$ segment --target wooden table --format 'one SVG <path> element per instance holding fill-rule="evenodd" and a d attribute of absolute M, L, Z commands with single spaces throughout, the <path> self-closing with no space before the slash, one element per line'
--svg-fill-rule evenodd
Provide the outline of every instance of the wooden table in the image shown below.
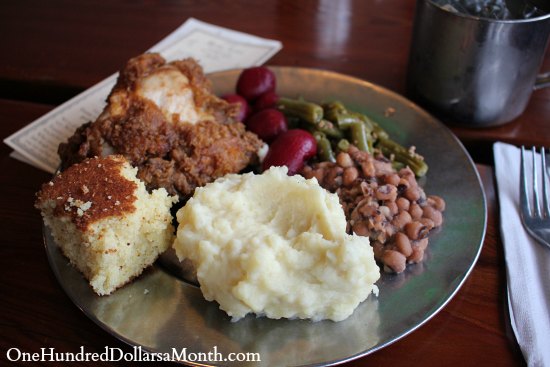
<path fill-rule="evenodd" d="M 268 64 L 323 68 L 359 77 L 403 94 L 415 2 L 408 0 L 290 0 L 286 1 L 264 0 L 260 5 L 254 0 L 143 2 L 42 1 L 28 0 L 0 3 L 0 37 L 2 48 L 0 60 L 0 134 L 3 139 L 64 101 L 98 82 L 118 69 L 127 59 L 144 51 L 191 17 L 215 24 L 283 42 L 283 49 Z M 550 143 L 550 89 L 535 92 L 525 113 L 515 121 L 504 126 L 481 130 L 451 128 L 470 150 L 481 174 L 489 206 L 489 221 L 482 253 L 471 275 L 451 302 L 429 322 L 405 338 L 373 354 L 352 362 L 348 365 L 437 366 L 491 365 L 506 366 L 523 365 L 524 361 L 511 330 L 507 311 L 505 269 L 502 244 L 499 235 L 498 211 L 491 162 L 491 143 L 498 140 L 516 144 L 539 145 Z M 105 346 L 130 349 L 93 323 L 64 294 L 50 270 L 43 247 L 40 214 L 33 208 L 34 194 L 49 175 L 9 157 L 10 149 L 1 144 L 0 166 L 2 249 L 0 287 L 2 300 L 0 308 L 0 366 L 6 363 L 6 351 L 13 346 L 32 353 L 45 347 L 67 352 L 77 352 L 82 345 L 90 352 L 101 352 Z M 543 68 L 550 69 L 550 57 L 546 57 Z"/>

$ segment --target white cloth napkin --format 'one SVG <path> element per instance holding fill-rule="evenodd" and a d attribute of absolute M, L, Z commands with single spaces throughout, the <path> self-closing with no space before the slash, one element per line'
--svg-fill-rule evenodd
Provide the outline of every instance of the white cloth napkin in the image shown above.
<path fill-rule="evenodd" d="M 498 142 L 493 145 L 497 186 L 500 206 L 500 219 L 501 233 L 505 251 L 505 259 L 507 271 L 508 300 L 511 324 L 523 354 L 529 366 L 550 366 L 550 249 L 531 238 L 523 227 L 520 217 L 519 202 L 520 149 L 511 145 Z M 527 169 L 531 172 L 531 152 L 526 154 Z M 540 159 L 538 165 L 540 170 Z"/>

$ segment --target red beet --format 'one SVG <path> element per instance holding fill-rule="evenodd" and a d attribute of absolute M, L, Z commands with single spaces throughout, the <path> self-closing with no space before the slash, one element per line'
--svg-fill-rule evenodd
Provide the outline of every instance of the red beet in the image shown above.
<path fill-rule="evenodd" d="M 317 146 L 316 141 L 312 134 L 304 130 L 298 129 L 292 129 L 278 136 L 270 146 L 269 150 L 263 162 L 262 170 L 266 170 L 272 166 L 288 166 L 288 175 L 293 175 L 301 170 L 307 160 L 315 155 L 317 150 Z"/>
<path fill-rule="evenodd" d="M 253 106 L 253 110 L 255 111 L 259 111 L 268 108 L 274 108 L 279 100 L 279 96 L 274 92 L 272 90 L 261 95 L 255 102 Z"/>
<path fill-rule="evenodd" d="M 236 117 L 237 120 L 243 122 L 247 119 L 251 112 L 251 109 L 246 99 L 239 95 L 235 94 L 228 94 L 221 97 L 223 99 L 230 103 L 234 104 L 235 103 L 239 103 L 241 107 L 237 116 Z"/>
<path fill-rule="evenodd" d="M 243 97 L 249 102 L 253 102 L 259 97 L 266 92 L 275 91 L 276 85 L 276 79 L 275 75 L 272 71 L 265 67 L 259 66 L 261 67 L 254 67 L 243 70 L 238 79 L 236 88 L 236 92 Z"/>
<path fill-rule="evenodd" d="M 246 125 L 249 130 L 255 133 L 263 140 L 268 143 L 270 143 L 280 134 L 288 130 L 288 124 L 285 115 L 280 111 L 271 108 L 262 110 L 250 116 L 246 122 Z"/>

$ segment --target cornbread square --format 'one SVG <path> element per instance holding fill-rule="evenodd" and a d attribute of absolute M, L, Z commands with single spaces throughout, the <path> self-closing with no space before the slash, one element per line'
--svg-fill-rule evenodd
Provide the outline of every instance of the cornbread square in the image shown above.
<path fill-rule="evenodd" d="M 85 277 L 98 295 L 108 295 L 142 273 L 145 268 L 152 264 L 160 254 L 166 250 L 173 241 L 174 231 L 170 209 L 177 198 L 168 195 L 165 189 L 161 188 L 148 193 L 143 182 L 136 178 L 137 169 L 132 167 L 123 156 L 115 155 L 101 158 L 91 158 L 70 167 L 42 186 L 38 193 L 35 205 L 41 212 L 44 222 L 51 230 L 53 237 L 63 253 L 70 261 Z"/>

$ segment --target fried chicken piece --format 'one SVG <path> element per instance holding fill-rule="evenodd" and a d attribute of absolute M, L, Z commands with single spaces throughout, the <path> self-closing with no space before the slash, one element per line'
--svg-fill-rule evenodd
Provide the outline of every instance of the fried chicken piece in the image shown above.
<path fill-rule="evenodd" d="M 131 59 L 121 71 L 116 83 L 107 100 L 107 105 L 96 121 L 83 125 L 64 143 L 60 144 L 58 151 L 62 162 L 62 169 L 89 157 L 122 154 L 138 169 L 138 177 L 144 181 L 149 189 L 164 187 L 172 194 L 179 194 L 183 200 L 192 194 L 194 189 L 228 173 L 235 173 L 258 161 L 257 153 L 263 143 L 256 135 L 245 130 L 244 125 L 235 119 L 239 107 L 228 103 L 212 94 L 210 81 L 205 76 L 199 64 L 191 58 L 168 63 L 158 54 L 148 53 Z"/>

